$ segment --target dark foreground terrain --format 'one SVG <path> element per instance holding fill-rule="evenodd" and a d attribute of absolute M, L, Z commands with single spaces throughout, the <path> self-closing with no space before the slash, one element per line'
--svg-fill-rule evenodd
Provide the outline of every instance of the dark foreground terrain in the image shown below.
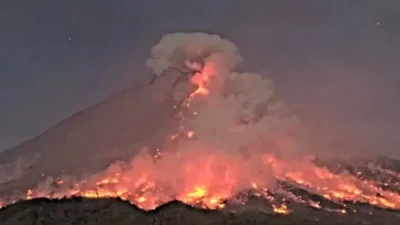
<path fill-rule="evenodd" d="M 53 200 L 45 199 L 35 199 L 27 201 L 21 201 L 15 204 L 5 207 L 0 210 L 0 220 L 2 225 L 73 225 L 87 224 L 100 225 L 132 225 L 137 224 L 150 225 L 200 225 L 217 224 L 246 225 L 254 224 L 273 225 L 282 225 L 286 224 L 299 225 L 305 225 L 322 224 L 326 225 L 335 224 L 359 224 L 382 225 L 395 225 L 400 224 L 400 213 L 386 210 L 362 208 L 365 206 L 358 206 L 358 212 L 341 213 L 315 209 L 310 208 L 301 210 L 296 210 L 292 213 L 288 215 L 278 215 L 251 207 L 242 206 L 242 210 L 234 210 L 228 208 L 221 211 L 216 211 L 197 209 L 179 202 L 173 202 L 163 205 L 152 211 L 144 211 L 129 203 L 118 199 L 98 199 L 72 198 L 70 199 Z"/>

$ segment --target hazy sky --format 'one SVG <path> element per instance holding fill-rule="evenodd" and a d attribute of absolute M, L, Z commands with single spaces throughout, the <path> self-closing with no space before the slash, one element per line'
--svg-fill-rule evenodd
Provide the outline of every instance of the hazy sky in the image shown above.
<path fill-rule="evenodd" d="M 1 0 L 0 8 L 0 151 L 39 134 L 55 123 L 92 104 L 104 99 L 107 95 L 131 84 L 138 76 L 146 73 L 144 62 L 148 56 L 149 50 L 163 34 L 174 31 L 201 31 L 219 34 L 235 42 L 244 56 L 246 70 L 262 72 L 276 81 L 278 93 L 297 109 L 310 123 L 320 127 L 326 134 L 351 136 L 382 147 L 383 151 L 400 156 L 400 41 L 400 0 L 269 0 L 250 1 L 236 0 L 142 0 Z"/>

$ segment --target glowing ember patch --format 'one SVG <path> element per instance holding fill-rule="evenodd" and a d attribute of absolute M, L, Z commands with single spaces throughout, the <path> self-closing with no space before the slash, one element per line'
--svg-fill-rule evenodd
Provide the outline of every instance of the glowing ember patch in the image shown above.
<path fill-rule="evenodd" d="M 316 201 L 309 200 L 309 205 L 314 208 L 321 209 L 321 207 L 319 202 L 314 202 Z"/>
<path fill-rule="evenodd" d="M 172 140 L 174 140 L 178 138 L 180 136 L 178 135 L 173 135 L 169 138 Z"/>
<path fill-rule="evenodd" d="M 190 99 L 194 98 L 197 95 L 202 95 L 204 96 L 209 94 L 209 92 L 205 87 L 199 86 L 197 90 L 190 94 Z"/>
<path fill-rule="evenodd" d="M 287 208 L 287 206 L 283 204 L 278 206 L 276 205 L 272 205 L 272 208 L 275 213 L 280 214 L 289 214 L 290 212 Z"/>
<path fill-rule="evenodd" d="M 156 149 L 155 156 L 154 154 L 154 159 L 158 159 L 161 158 L 162 154 L 161 150 L 160 149 Z"/>
<path fill-rule="evenodd" d="M 137 200 L 138 203 L 142 203 L 146 201 L 146 198 L 142 196 L 141 198 L 140 196 Z"/>
<path fill-rule="evenodd" d="M 188 139 L 189 138 L 192 138 L 194 135 L 195 134 L 194 131 L 189 131 L 187 134 Z"/>
<path fill-rule="evenodd" d="M 29 199 L 27 200 L 32 199 L 33 191 L 30 189 L 29 189 L 26 194 L 26 199 Z"/>
<path fill-rule="evenodd" d="M 205 188 L 203 187 L 196 187 L 194 191 L 190 193 L 187 194 L 187 197 L 192 198 L 200 198 L 205 196 L 207 192 Z"/>
<path fill-rule="evenodd" d="M 212 65 L 209 65 L 204 68 L 203 68 L 201 72 L 195 73 L 191 78 L 191 83 L 195 85 L 197 85 L 197 89 L 192 93 L 190 94 L 189 99 L 190 100 L 194 98 L 195 96 L 200 95 L 205 96 L 210 94 L 210 92 L 207 87 L 207 86 L 210 81 L 210 77 L 215 73 L 214 68 Z"/>
<path fill-rule="evenodd" d="M 113 197 L 117 197 L 117 193 L 113 192 L 114 191 L 102 190 L 95 190 L 97 191 L 91 190 L 93 191 L 87 191 L 83 193 L 82 192 L 82 196 L 89 198 L 96 198 Z"/>
<path fill-rule="evenodd" d="M 118 179 L 114 178 L 106 178 L 99 182 L 97 182 L 97 185 L 108 184 L 113 184 L 118 183 Z"/>

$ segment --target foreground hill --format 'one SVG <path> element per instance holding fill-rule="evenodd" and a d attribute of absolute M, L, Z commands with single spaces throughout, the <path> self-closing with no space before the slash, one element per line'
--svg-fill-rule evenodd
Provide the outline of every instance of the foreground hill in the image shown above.
<path fill-rule="evenodd" d="M 39 199 L 18 202 L 0 210 L 0 219 L 3 225 L 26 225 L 30 224 L 45 225 L 65 225 L 69 224 L 80 225 L 87 225 L 91 224 L 102 225 L 107 225 L 111 224 L 118 225 L 185 225 L 192 224 L 207 225 L 216 224 L 245 225 L 255 224 L 272 225 L 307 225 L 322 224 L 326 225 L 341 224 L 345 225 L 349 224 L 392 225 L 400 224 L 400 214 L 393 212 L 378 209 L 370 213 L 363 213 L 363 206 L 358 206 L 359 212 L 342 214 L 335 212 L 327 212 L 320 210 L 312 209 L 300 210 L 288 215 L 276 215 L 266 211 L 257 210 L 253 207 L 248 209 L 242 205 L 242 210 L 234 212 L 228 208 L 222 211 L 213 211 L 197 209 L 176 201 L 163 205 L 152 211 L 144 211 L 129 203 L 118 199 L 96 199 L 72 198 L 59 200 Z"/>

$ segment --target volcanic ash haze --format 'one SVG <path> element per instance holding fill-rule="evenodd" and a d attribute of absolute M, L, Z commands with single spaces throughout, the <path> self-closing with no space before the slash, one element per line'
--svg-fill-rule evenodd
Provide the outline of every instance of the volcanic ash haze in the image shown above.
<path fill-rule="evenodd" d="M 352 200 L 390 208 L 400 208 L 400 197 L 395 193 L 383 190 L 372 183 L 360 180 L 350 174 L 334 174 L 326 168 L 313 165 L 306 153 L 310 145 L 306 128 L 297 116 L 291 114 L 283 102 L 275 97 L 272 82 L 259 74 L 240 72 L 238 68 L 243 59 L 234 44 L 218 36 L 201 33 L 177 33 L 164 36 L 152 50 L 147 64 L 156 77 L 136 90 L 131 90 L 114 99 L 101 104 L 56 126 L 49 132 L 26 144 L 4 153 L 11 160 L 12 151 L 26 151 L 31 144 L 37 149 L 46 148 L 32 166 L 17 177 L 2 184 L 2 194 L 14 187 L 30 189 L 25 197 L 29 198 L 42 196 L 57 197 L 80 195 L 88 197 L 117 196 L 127 199 L 143 208 L 149 209 L 171 200 L 176 199 L 192 204 L 199 204 L 209 208 L 225 207 L 223 201 L 247 190 L 252 190 L 261 195 L 267 195 L 266 190 L 277 191 L 276 180 L 283 180 L 301 186 L 330 200 Z M 96 153 L 105 154 L 118 146 L 120 150 L 115 155 L 103 157 L 89 170 L 83 165 Z M 78 154 L 82 158 L 71 163 L 65 157 L 59 165 L 50 167 L 48 162 L 62 155 Z M 38 175 L 31 171 L 40 171 L 53 177 L 35 187 L 31 174 L 38 181 Z M 64 174 L 79 175 L 85 172 L 93 172 L 78 179 L 64 176 L 60 171 L 68 167 L 70 163 L 76 166 Z M 70 137 L 71 143 L 54 144 L 51 139 L 60 135 Z M 103 165 L 118 160 L 104 171 L 100 171 Z M 282 208 L 275 206 L 276 211 L 286 212 L 286 206 Z M 113 107 L 117 107 L 122 111 L 115 114 Z M 135 108 L 124 108 L 132 104 Z M 99 142 L 91 144 L 94 139 Z M 294 197 L 296 201 L 304 201 Z M 125 160 L 129 155 L 131 160 Z"/>

